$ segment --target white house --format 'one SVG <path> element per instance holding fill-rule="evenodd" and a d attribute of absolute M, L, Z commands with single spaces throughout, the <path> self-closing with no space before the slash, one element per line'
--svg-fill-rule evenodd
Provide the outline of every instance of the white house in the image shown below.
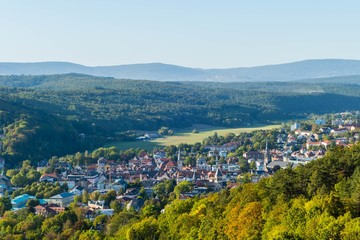
<path fill-rule="evenodd" d="M 316 119 L 315 122 L 316 125 L 325 125 L 326 124 L 326 120 L 322 119 Z"/>
<path fill-rule="evenodd" d="M 80 186 L 77 186 L 75 187 L 69 191 L 69 192 L 74 194 L 78 196 L 80 196 L 84 193 L 85 189 L 84 188 Z"/>
<path fill-rule="evenodd" d="M 58 194 L 52 197 L 48 200 L 48 203 L 57 204 L 62 207 L 68 206 L 70 203 L 74 201 L 75 194 L 67 192 L 63 192 L 63 193 Z"/>
<path fill-rule="evenodd" d="M 293 131 L 294 131 L 300 128 L 300 124 L 296 122 L 290 126 L 290 130 Z"/>

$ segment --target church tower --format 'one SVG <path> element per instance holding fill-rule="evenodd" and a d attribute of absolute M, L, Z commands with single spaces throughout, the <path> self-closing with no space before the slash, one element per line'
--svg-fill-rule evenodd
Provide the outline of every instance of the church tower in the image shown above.
<path fill-rule="evenodd" d="M 215 173 L 215 182 L 219 183 L 224 181 L 224 175 L 220 169 L 220 167 L 218 167 Z"/>
<path fill-rule="evenodd" d="M 271 162 L 271 155 L 270 151 L 268 147 L 268 141 L 266 138 L 266 147 L 264 157 L 264 163 L 265 165 Z"/>
<path fill-rule="evenodd" d="M 183 162 L 181 158 L 181 150 L 179 147 L 178 151 L 177 166 L 178 170 L 180 170 L 181 171 L 183 167 Z"/>

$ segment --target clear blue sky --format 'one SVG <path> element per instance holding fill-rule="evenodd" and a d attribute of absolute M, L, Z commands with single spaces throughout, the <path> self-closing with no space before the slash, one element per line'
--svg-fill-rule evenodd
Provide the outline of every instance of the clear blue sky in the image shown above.
<path fill-rule="evenodd" d="M 160 62 L 193 67 L 218 68 L 261 65 L 288 62 L 306 59 L 333 58 L 360 59 L 360 1 L 352 0 L 343 1 L 333 0 L 301 0 L 296 1 L 284 0 L 250 0 L 246 1 L 236 0 L 101 0 L 96 1 L 88 0 L 0 0 L 0 62 L 21 61 L 69 61 L 92 66 L 97 65 L 110 65 L 155 62 Z"/>

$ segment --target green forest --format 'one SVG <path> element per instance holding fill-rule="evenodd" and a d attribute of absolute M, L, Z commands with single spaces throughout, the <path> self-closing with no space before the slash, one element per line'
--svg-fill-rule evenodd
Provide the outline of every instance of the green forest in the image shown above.
<path fill-rule="evenodd" d="M 139 80 L 129 80 L 99 77 L 77 74 L 67 74 L 63 75 L 23 76 L 0 76 L 0 134 L 4 135 L 2 142 L 2 154 L 11 166 L 18 165 L 25 159 L 29 159 L 34 163 L 52 156 L 94 149 L 103 145 L 109 141 L 129 140 L 134 136 L 127 131 L 136 130 L 157 130 L 164 126 L 172 129 L 188 127 L 196 123 L 208 124 L 216 126 L 239 127 L 255 123 L 268 123 L 306 117 L 313 112 L 317 114 L 357 110 L 360 103 L 360 86 L 351 78 L 338 79 L 336 83 L 332 78 L 327 82 L 272 82 L 242 83 L 174 82 L 162 82 Z"/>
<path fill-rule="evenodd" d="M 46 218 L 33 214 L 33 208 L 37 203 L 29 202 L 26 208 L 15 212 L 11 211 L 3 212 L 8 209 L 9 201 L 6 197 L 0 198 L 0 209 L 3 216 L 0 220 L 0 238 L 5 239 L 360 239 L 360 145 L 356 144 L 350 148 L 337 147 L 328 152 L 323 158 L 295 168 L 280 169 L 271 177 L 262 179 L 257 183 L 249 183 L 243 182 L 240 186 L 230 189 L 225 189 L 220 192 L 184 200 L 179 199 L 179 193 L 184 189 L 192 188 L 192 182 L 183 182 L 177 186 L 171 181 L 166 181 L 156 186 L 154 198 L 148 198 L 142 193 L 139 197 L 145 199 L 145 205 L 139 212 L 122 209 L 111 191 L 101 197 L 116 211 L 112 217 L 101 215 L 90 221 L 85 218 L 86 213 L 78 205 L 90 199 L 97 200 L 100 195 L 84 193 L 81 197 L 77 197 L 66 211 L 53 217 Z"/>

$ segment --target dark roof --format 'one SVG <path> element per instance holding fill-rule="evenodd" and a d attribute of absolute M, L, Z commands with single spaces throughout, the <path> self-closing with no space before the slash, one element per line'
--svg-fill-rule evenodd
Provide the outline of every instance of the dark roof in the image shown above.
<path fill-rule="evenodd" d="M 223 174 L 220 169 L 219 167 L 216 171 L 215 176 L 219 177 L 223 176 Z"/>
<path fill-rule="evenodd" d="M 84 189 L 84 188 L 80 186 L 76 186 L 72 189 L 78 189 L 76 190 L 83 191 Z"/>

